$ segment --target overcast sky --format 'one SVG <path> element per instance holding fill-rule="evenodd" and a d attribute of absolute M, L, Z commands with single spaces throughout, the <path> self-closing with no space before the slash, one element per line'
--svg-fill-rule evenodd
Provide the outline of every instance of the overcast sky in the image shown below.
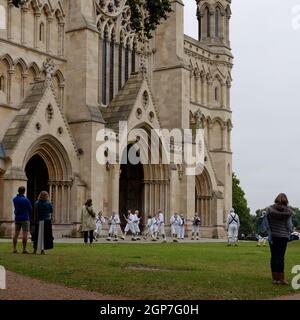
<path fill-rule="evenodd" d="M 233 112 L 234 129 L 233 134 L 233 168 L 238 176 L 245 191 L 252 212 L 271 203 L 279 192 L 284 192 L 288 195 L 291 205 L 300 207 L 300 0 L 232 0 L 231 39 L 233 53 L 235 57 L 233 75 L 234 81 L 232 89 L 231 105 Z M 197 38 L 197 21 L 195 17 L 196 4 L 194 0 L 185 0 L 185 33 Z"/>

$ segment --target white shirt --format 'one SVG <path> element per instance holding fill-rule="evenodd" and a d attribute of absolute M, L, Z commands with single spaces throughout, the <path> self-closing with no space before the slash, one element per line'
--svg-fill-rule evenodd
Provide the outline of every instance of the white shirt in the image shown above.
<path fill-rule="evenodd" d="M 162 225 L 163 223 L 164 225 L 164 214 L 163 213 L 159 213 L 159 219 Z"/>

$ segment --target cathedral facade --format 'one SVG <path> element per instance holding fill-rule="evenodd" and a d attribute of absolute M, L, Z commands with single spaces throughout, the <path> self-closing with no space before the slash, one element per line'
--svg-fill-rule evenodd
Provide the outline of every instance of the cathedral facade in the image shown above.
<path fill-rule="evenodd" d="M 225 216 L 232 204 L 232 154 L 231 147 L 232 113 L 230 106 L 231 73 L 233 58 L 230 47 L 230 34 L 231 0 L 196 0 L 195 17 L 199 21 L 198 40 L 184 35 L 184 1 L 172 0 L 172 12 L 153 34 L 152 38 L 142 43 L 131 28 L 129 8 L 124 0 L 27 0 L 17 9 L 10 0 L 0 0 L 0 11 L 2 19 L 0 33 L 0 235 L 11 235 L 13 228 L 13 210 L 12 199 L 20 185 L 27 186 L 27 196 L 33 203 L 41 190 L 48 190 L 54 206 L 53 222 L 55 235 L 60 236 L 75 235 L 79 227 L 81 208 L 87 198 L 92 198 L 96 210 L 103 210 L 105 217 L 116 211 L 122 218 L 128 209 L 140 209 L 144 223 L 147 215 L 152 215 L 160 209 L 165 213 L 167 225 L 173 212 L 183 213 L 186 218 L 191 219 L 197 211 L 202 219 L 202 236 L 220 238 L 225 236 Z M 142 127 L 147 133 L 154 129 L 204 129 L 204 169 L 201 174 L 194 176 L 185 175 L 185 165 L 156 163 L 143 165 L 121 164 L 121 154 L 115 164 L 108 161 L 104 164 L 97 162 L 97 153 L 102 143 L 98 138 L 99 131 L 105 128 L 117 134 L 119 121 L 127 121 L 128 131 Z"/>

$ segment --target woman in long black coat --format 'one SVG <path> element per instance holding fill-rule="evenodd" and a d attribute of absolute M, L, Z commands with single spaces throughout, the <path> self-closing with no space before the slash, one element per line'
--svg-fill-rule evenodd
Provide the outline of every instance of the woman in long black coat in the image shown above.
<path fill-rule="evenodd" d="M 35 227 L 34 246 L 34 253 L 37 253 L 38 250 L 41 254 L 45 254 L 45 250 L 53 249 L 54 245 L 53 244 L 52 221 L 53 206 L 49 200 L 49 195 L 47 191 L 42 191 L 39 196 L 38 200 L 34 206 L 34 213 L 36 228 Z"/>

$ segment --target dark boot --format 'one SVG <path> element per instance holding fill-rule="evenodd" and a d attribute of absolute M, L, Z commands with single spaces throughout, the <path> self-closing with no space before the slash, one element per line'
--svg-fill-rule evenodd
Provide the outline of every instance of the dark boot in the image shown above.
<path fill-rule="evenodd" d="M 285 277 L 283 272 L 279 273 L 278 274 L 278 284 L 283 285 L 288 285 L 288 282 L 284 279 Z"/>
<path fill-rule="evenodd" d="M 279 279 L 278 278 L 278 273 L 276 272 L 272 272 L 272 283 L 274 284 L 278 284 Z"/>

